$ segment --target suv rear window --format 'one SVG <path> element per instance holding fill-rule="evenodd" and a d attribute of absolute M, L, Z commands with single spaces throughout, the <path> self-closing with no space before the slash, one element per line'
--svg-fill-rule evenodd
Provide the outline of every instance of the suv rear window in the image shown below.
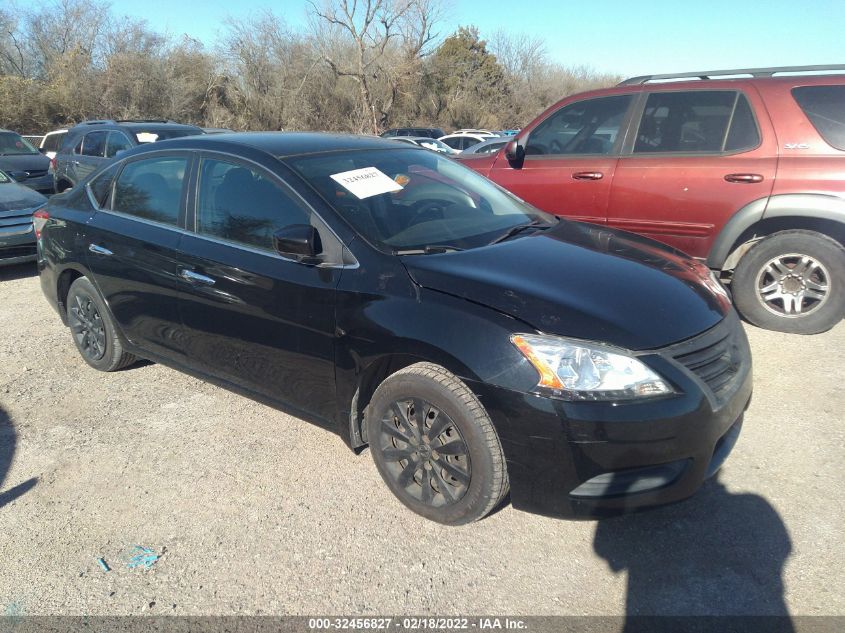
<path fill-rule="evenodd" d="M 808 86 L 793 88 L 792 93 L 794 98 L 823 139 L 830 145 L 839 150 L 845 150 L 845 85 L 824 85 L 820 86 Z"/>
<path fill-rule="evenodd" d="M 752 148 L 759 144 L 759 134 L 750 107 L 745 96 L 735 91 L 715 91 L 698 90 L 678 92 L 656 92 L 649 95 L 638 129 L 634 153 L 690 153 L 736 151 Z"/>

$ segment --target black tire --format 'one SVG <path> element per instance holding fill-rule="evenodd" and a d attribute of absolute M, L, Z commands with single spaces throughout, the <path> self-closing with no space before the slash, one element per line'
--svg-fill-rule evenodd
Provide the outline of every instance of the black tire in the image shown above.
<path fill-rule="evenodd" d="M 92 367 L 100 371 L 109 372 L 122 369 L 137 361 L 137 357 L 124 351 L 123 345 L 117 333 L 114 323 L 97 290 L 87 278 L 81 276 L 71 284 L 67 299 L 68 321 L 74 342 L 83 359 Z"/>
<path fill-rule="evenodd" d="M 742 257 L 732 279 L 731 288 L 736 307 L 745 319 L 761 328 L 797 334 L 814 334 L 829 330 L 845 316 L 845 249 L 835 240 L 813 231 L 792 230 L 775 233 L 761 240 Z"/>
<path fill-rule="evenodd" d="M 376 465 L 387 486 L 409 509 L 431 520 L 448 525 L 459 525 L 476 521 L 486 516 L 501 502 L 509 488 L 505 460 L 498 436 L 487 413 L 477 398 L 462 381 L 442 367 L 429 363 L 418 363 L 394 373 L 377 388 L 367 409 L 366 424 L 369 445 Z M 403 474 L 413 469 L 412 473 L 403 480 Z M 403 409 L 406 415 L 400 419 Z"/>

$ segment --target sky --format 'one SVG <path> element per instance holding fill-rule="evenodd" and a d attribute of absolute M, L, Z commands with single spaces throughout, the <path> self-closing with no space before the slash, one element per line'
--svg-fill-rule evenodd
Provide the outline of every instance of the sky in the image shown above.
<path fill-rule="evenodd" d="M 628 76 L 635 75 L 751 67 L 845 63 L 845 0 L 756 0 L 708 0 L 693 2 L 686 0 L 605 0 L 601 3 L 579 0 L 533 0 L 523 3 L 482 0 L 445 0 L 446 16 L 438 30 L 444 36 L 461 26 L 476 25 L 484 38 L 501 29 L 516 35 L 537 36 L 545 40 L 550 59 L 571 66 L 585 65 L 599 71 Z M 295 29 L 308 27 L 306 0 L 204 0 L 200 3 L 175 0 L 111 0 L 113 13 L 145 19 L 152 28 L 174 35 L 186 34 L 211 45 L 223 31 L 229 18 L 244 19 L 269 8 Z"/>

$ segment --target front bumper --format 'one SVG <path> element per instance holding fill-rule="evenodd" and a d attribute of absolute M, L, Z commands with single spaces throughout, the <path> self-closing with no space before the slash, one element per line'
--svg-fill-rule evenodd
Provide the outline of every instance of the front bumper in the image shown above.
<path fill-rule="evenodd" d="M 24 232 L 21 231 L 20 227 L 6 227 L 0 226 L 0 266 L 4 266 L 28 262 L 36 261 L 37 257 L 36 250 L 36 239 L 30 222 L 29 229 Z"/>
<path fill-rule="evenodd" d="M 508 390 L 484 383 L 468 382 L 489 413 L 500 438 L 506 458 L 511 488 L 511 501 L 515 508 L 546 515 L 570 518 L 592 518 L 628 512 L 645 507 L 669 503 L 690 497 L 721 465 L 735 444 L 752 391 L 751 361 L 747 340 L 736 315 L 732 314 L 719 325 L 691 341 L 640 356 L 676 386 L 679 395 L 649 401 L 625 403 L 570 402 Z M 718 384 L 689 360 L 708 360 L 705 355 L 715 340 L 732 344 L 732 374 L 729 382 Z"/>
<path fill-rule="evenodd" d="M 47 195 L 54 193 L 55 189 L 54 176 L 52 172 L 47 172 L 46 174 L 39 176 L 24 179 L 18 182 L 40 193 Z"/>

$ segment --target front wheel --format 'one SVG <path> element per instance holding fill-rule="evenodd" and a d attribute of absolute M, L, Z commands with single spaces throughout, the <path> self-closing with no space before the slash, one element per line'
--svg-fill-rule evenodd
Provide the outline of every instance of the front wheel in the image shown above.
<path fill-rule="evenodd" d="M 391 375 L 377 389 L 367 410 L 366 420 L 368 440 L 374 461 L 385 483 L 404 505 L 420 515 L 443 524 L 460 525 L 481 519 L 497 506 L 508 490 L 508 479 L 501 445 L 490 418 L 477 398 L 462 381 L 442 367 L 429 363 L 418 363 Z"/>
<path fill-rule="evenodd" d="M 766 329 L 799 334 L 813 334 L 829 330 L 845 316 L 845 249 L 833 239 L 813 231 L 795 230 L 776 233 L 758 242 L 739 262 L 731 284 L 733 297 L 738 311 L 751 323 Z"/>

